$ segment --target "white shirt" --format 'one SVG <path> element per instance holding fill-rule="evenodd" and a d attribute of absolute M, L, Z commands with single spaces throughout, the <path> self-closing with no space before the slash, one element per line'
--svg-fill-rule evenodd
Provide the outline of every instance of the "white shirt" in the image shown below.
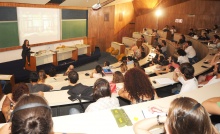
<path fill-rule="evenodd" d="M 186 53 L 188 58 L 192 58 L 196 56 L 196 52 L 194 48 L 192 46 L 188 46 L 185 50 Z"/>
<path fill-rule="evenodd" d="M 189 63 L 189 60 L 187 56 L 179 56 L 178 59 L 177 63 L 178 61 L 180 65 L 183 63 Z"/>
<path fill-rule="evenodd" d="M 119 103 L 118 99 L 114 97 L 104 97 L 99 99 L 95 102 L 93 103 L 92 103 L 86 108 L 85 112 L 92 112 L 102 110 L 115 108 L 120 106 Z"/>
<path fill-rule="evenodd" d="M 163 46 L 162 48 L 161 46 L 162 53 L 163 53 L 167 51 L 167 46 Z"/>
<path fill-rule="evenodd" d="M 205 86 L 210 85 L 215 83 L 220 82 L 220 78 L 216 78 L 216 76 L 214 76 L 208 83 L 203 86 Z"/>
<path fill-rule="evenodd" d="M 191 79 L 185 81 L 183 77 L 178 77 L 178 79 L 182 84 L 182 85 L 181 89 L 180 94 L 184 92 L 186 92 L 194 90 L 198 88 L 198 82 L 196 78 L 195 77 Z"/>

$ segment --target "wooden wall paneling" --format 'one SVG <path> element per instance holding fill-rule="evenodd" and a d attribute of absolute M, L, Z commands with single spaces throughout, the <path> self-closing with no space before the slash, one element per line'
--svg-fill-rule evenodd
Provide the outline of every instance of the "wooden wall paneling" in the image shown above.
<path fill-rule="evenodd" d="M 34 7 L 39 8 L 55 8 L 68 9 L 72 9 L 83 10 L 87 10 L 87 7 L 80 7 L 66 6 L 52 5 L 48 5 L 34 4 L 19 3 L 7 2 L 0 2 L 0 6 L 15 7 L 29 7 L 36 8 Z"/>
<path fill-rule="evenodd" d="M 144 27 L 145 28 L 151 28 L 156 29 L 157 25 L 156 27 L 156 17 L 154 12 L 151 12 L 151 13 L 139 16 L 136 17 L 135 27 L 135 31 L 142 31 Z M 159 26 L 161 25 L 160 22 L 162 18 L 159 18 Z"/>
<path fill-rule="evenodd" d="M 134 25 L 135 19 L 135 15 L 133 6 L 132 2 L 129 2 L 127 3 L 115 5 L 115 14 L 114 31 L 114 41 L 122 43 L 122 37 L 126 36 L 128 37 L 132 37 L 132 34 L 135 30 L 135 23 Z"/>
<path fill-rule="evenodd" d="M 99 47 L 101 51 L 105 51 L 106 48 L 108 48 L 113 40 L 114 30 L 114 12 L 115 8 L 114 6 L 110 6 L 108 7 L 103 7 L 99 10 L 93 11 L 95 10 L 89 9 L 88 12 L 88 37 L 90 38 L 95 37 L 96 39 L 96 43 L 95 45 Z M 105 14 L 109 14 L 109 21 L 104 21 L 104 16 Z"/>
<path fill-rule="evenodd" d="M 159 18 L 159 29 L 161 29 L 166 25 L 172 26 L 173 25 L 177 27 L 178 32 L 186 34 L 190 28 L 212 28 L 214 24 L 220 24 L 220 16 L 219 11 L 220 5 L 220 1 L 207 1 L 191 0 L 186 2 L 172 6 L 163 9 L 163 14 L 164 15 Z M 155 18 L 153 10 L 152 12 L 136 17 L 136 24 L 141 24 L 135 26 L 135 31 L 139 31 L 145 27 L 144 25 L 147 25 L 152 28 L 156 27 L 152 24 L 153 20 L 151 18 Z M 183 19 L 183 23 L 174 23 L 175 19 Z M 191 14 L 195 15 L 195 17 L 189 17 L 190 13 Z M 151 20 L 152 20 L 152 21 L 148 21 Z"/>

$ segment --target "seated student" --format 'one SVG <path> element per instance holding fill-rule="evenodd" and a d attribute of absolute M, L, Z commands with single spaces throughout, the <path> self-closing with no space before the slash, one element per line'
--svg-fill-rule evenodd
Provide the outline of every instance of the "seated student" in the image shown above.
<path fill-rule="evenodd" d="M 169 31 L 169 26 L 167 24 L 163 29 L 164 33 L 165 32 Z"/>
<path fill-rule="evenodd" d="M 155 37 L 157 40 L 159 38 L 159 34 L 158 34 L 156 29 L 152 29 L 152 36 L 156 36 Z"/>
<path fill-rule="evenodd" d="M 64 76 L 68 76 L 68 73 L 73 70 L 74 70 L 74 66 L 72 65 L 70 65 L 67 69 L 63 75 Z"/>
<path fill-rule="evenodd" d="M 175 32 L 176 34 L 176 30 L 175 26 L 172 26 L 170 30 L 172 39 L 173 39 L 174 35 Z"/>
<path fill-rule="evenodd" d="M 217 73 L 217 67 L 216 69 L 217 66 L 215 65 L 219 63 L 219 59 L 220 53 L 216 53 L 213 57 L 210 63 L 210 65 L 214 66 L 214 67 L 213 71 L 209 73 L 204 75 L 200 75 L 198 78 L 198 81 L 200 85 L 202 85 L 208 83 L 208 81 L 212 79 Z"/>
<path fill-rule="evenodd" d="M 115 97 L 111 97 L 111 91 L 109 83 L 107 80 L 100 78 L 99 79 L 98 78 L 94 84 L 93 89 L 94 89 L 93 92 L 93 97 L 96 102 L 92 103 L 86 108 L 85 112 L 91 112 L 98 111 L 102 110 L 115 108 L 120 106 L 119 104 L 119 100 Z"/>
<path fill-rule="evenodd" d="M 141 44 L 146 42 L 144 36 L 145 35 L 141 35 L 141 38 L 137 39 L 142 42 L 141 43 Z"/>
<path fill-rule="evenodd" d="M 28 133 L 37 134 L 51 134 L 53 129 L 52 112 L 51 108 L 48 105 L 45 99 L 39 96 L 30 94 L 31 95 L 23 95 L 19 100 L 16 105 L 15 104 L 14 110 L 12 113 L 11 120 L 10 118 L 11 122 L 6 124 L 0 129 L 0 133 L 9 134 L 30 134 Z"/>
<path fill-rule="evenodd" d="M 139 59 L 142 59 L 146 57 L 145 48 L 143 46 L 139 46 L 141 47 L 141 58 Z"/>
<path fill-rule="evenodd" d="M 106 69 L 110 69 L 110 62 L 109 61 L 105 61 L 103 67 L 101 68 Z"/>
<path fill-rule="evenodd" d="M 104 76 L 104 74 L 101 66 L 99 65 L 97 65 L 94 70 L 90 73 L 90 78 L 100 78 Z"/>
<path fill-rule="evenodd" d="M 154 40 L 152 44 L 152 45 L 155 49 L 158 45 L 160 45 L 158 41 L 158 38 L 154 38 Z"/>
<path fill-rule="evenodd" d="M 128 56 L 127 59 L 127 65 L 132 64 L 133 64 L 133 60 L 132 56 Z"/>
<path fill-rule="evenodd" d="M 113 83 L 123 83 L 124 81 L 124 75 L 119 71 L 115 71 L 113 74 L 112 84 Z"/>
<path fill-rule="evenodd" d="M 31 72 L 30 75 L 30 83 L 26 83 L 27 87 L 28 86 L 30 93 L 35 93 L 40 91 L 45 92 L 49 91 L 53 88 L 51 86 L 44 84 L 38 84 L 37 82 L 39 78 L 38 74 L 35 72 Z"/>
<path fill-rule="evenodd" d="M 122 63 L 126 63 L 127 65 L 127 57 L 125 56 L 123 56 L 121 61 Z"/>
<path fill-rule="evenodd" d="M 120 65 L 120 69 L 123 74 L 128 70 L 127 63 L 128 62 L 125 62 Z"/>
<path fill-rule="evenodd" d="M 145 69 L 144 68 L 140 66 L 139 61 L 135 59 L 134 62 L 134 67 L 136 67 L 144 71 L 145 73 Z"/>
<path fill-rule="evenodd" d="M 200 35 L 202 36 L 199 36 L 198 40 L 202 40 L 205 41 L 210 40 L 210 39 L 207 34 L 207 33 L 204 32 Z"/>
<path fill-rule="evenodd" d="M 220 82 L 220 63 L 217 63 L 214 67 L 214 72 L 213 70 L 214 74 L 217 74 L 210 79 L 210 80 L 202 82 L 199 84 L 204 84 L 204 86 L 210 85 L 215 83 Z"/>
<path fill-rule="evenodd" d="M 162 53 L 166 58 L 167 54 L 167 48 L 166 41 L 164 40 L 162 40 L 162 46 L 161 44 L 162 48 L 161 46 Z"/>
<path fill-rule="evenodd" d="M 208 99 L 203 102 L 202 104 L 203 106 L 209 114 L 218 115 L 220 115 L 220 97 L 214 97 L 209 99 Z M 218 132 L 220 132 L 220 123 L 218 123 L 214 126 L 217 128 Z"/>
<path fill-rule="evenodd" d="M 38 73 L 39 77 L 38 82 L 38 84 L 44 84 L 45 82 L 45 78 L 46 80 L 47 76 L 44 70 L 40 70 Z"/>
<path fill-rule="evenodd" d="M 208 114 L 201 104 L 199 103 L 195 100 L 191 98 L 187 97 L 181 97 L 173 100 L 169 108 L 167 116 L 166 115 L 162 116 L 156 116 L 158 117 L 144 119 L 134 124 L 133 129 L 136 134 L 150 134 L 150 130 L 153 126 L 157 126 L 159 124 L 164 124 L 165 132 L 165 133 L 172 134 L 217 134 L 217 131 L 212 124 Z M 167 112 L 167 110 L 163 108 L 161 108 L 157 106 L 153 106 L 149 107 L 149 109 L 152 113 L 157 112 Z M 192 125 L 192 124 L 196 124 L 197 125 Z"/>
<path fill-rule="evenodd" d="M 151 65 L 160 64 L 165 60 L 165 58 L 163 54 L 162 55 L 162 50 L 160 49 L 155 49 L 156 56 L 152 59 Z"/>
<path fill-rule="evenodd" d="M 218 33 L 218 29 L 219 31 L 218 26 L 218 25 L 215 24 L 213 27 L 212 31 L 215 33 Z"/>
<path fill-rule="evenodd" d="M 45 84 L 45 82 L 48 77 L 45 72 L 44 70 L 41 70 L 38 72 L 39 78 L 37 82 L 39 84 Z M 52 90 L 53 88 L 51 85 L 47 84 L 45 85 L 48 85 Z"/>
<path fill-rule="evenodd" d="M 71 92 L 76 94 L 80 94 L 86 89 L 90 89 L 92 88 L 87 86 L 80 84 L 82 83 L 77 83 L 79 79 L 79 76 L 77 72 L 73 70 L 74 71 L 70 71 L 68 75 L 69 83 L 69 85 L 68 86 L 64 86 L 60 89 L 63 90 L 70 90 L 67 92 Z"/>
<path fill-rule="evenodd" d="M 177 61 L 180 65 L 184 63 L 189 63 L 189 60 L 187 56 L 186 57 L 186 52 L 182 49 L 178 49 L 177 52 L 179 56 L 178 55 L 178 60 Z"/>
<path fill-rule="evenodd" d="M 183 45 L 181 44 L 185 43 L 185 36 L 183 35 L 181 35 L 181 37 L 178 42 L 178 44 Z"/>
<path fill-rule="evenodd" d="M 169 56 L 168 62 L 169 60 L 169 64 L 165 66 L 161 66 L 160 69 L 162 70 L 157 70 L 154 72 L 158 75 L 170 72 L 172 72 L 176 69 L 179 68 L 179 64 L 177 62 L 177 58 L 173 56 L 171 56 L 170 58 Z"/>
<path fill-rule="evenodd" d="M 192 42 L 190 41 L 186 41 L 183 47 L 183 48 L 185 51 L 190 63 L 193 64 L 195 64 L 198 60 L 198 58 L 197 58 L 195 49 L 192 47 Z"/>
<path fill-rule="evenodd" d="M 3 100 L 2 108 L 3 109 L 1 109 L 6 121 L 8 121 L 10 118 L 11 111 L 13 110 L 13 106 L 16 104 L 20 97 L 24 94 L 29 94 L 29 90 L 27 85 L 24 83 L 17 83 L 17 85 L 16 83 L 12 89 L 12 93 L 7 94 L 7 95 L 4 101 Z"/>
<path fill-rule="evenodd" d="M 210 43 L 213 44 L 218 44 L 220 41 L 220 37 L 218 35 L 214 35 L 212 40 L 210 40 Z"/>
<path fill-rule="evenodd" d="M 148 35 L 148 33 L 147 28 L 144 28 L 143 30 L 143 34 Z"/>
<path fill-rule="evenodd" d="M 188 30 L 190 30 L 188 34 L 189 36 L 194 37 L 195 34 L 196 36 L 196 34 L 193 29 L 192 27 L 191 29 Z"/>
<path fill-rule="evenodd" d="M 140 65 L 138 61 L 138 60 L 135 59 L 134 62 L 134 67 L 140 67 Z"/>
<path fill-rule="evenodd" d="M 140 47 L 139 49 L 136 45 L 132 47 L 133 53 L 134 53 L 133 58 L 139 60 L 141 57 L 141 52 Z M 128 60 L 130 60 L 129 58 Z M 128 64 L 130 64 L 129 62 Z M 129 56 L 128 55 L 128 57 L 129 57 Z"/>
<path fill-rule="evenodd" d="M 48 72 L 47 78 L 46 78 L 44 83 L 46 84 L 50 84 L 52 82 L 56 82 L 57 72 L 55 68 L 53 67 L 51 67 Z"/>
<path fill-rule="evenodd" d="M 153 88 L 151 83 L 147 75 L 141 69 L 137 68 L 132 68 L 128 70 L 125 75 L 124 88 L 119 90 L 118 94 L 119 96 L 128 100 L 133 104 L 144 102 L 156 99 L 158 98 L 157 94 L 154 88 Z"/>
<path fill-rule="evenodd" d="M 176 69 L 173 73 L 173 80 L 177 82 L 178 82 L 178 81 L 182 83 L 182 88 L 181 86 L 180 94 L 184 92 L 187 92 L 198 88 L 198 82 L 196 78 L 194 76 L 194 67 L 189 63 L 184 63 L 182 64 L 181 64 L 179 69 Z"/>

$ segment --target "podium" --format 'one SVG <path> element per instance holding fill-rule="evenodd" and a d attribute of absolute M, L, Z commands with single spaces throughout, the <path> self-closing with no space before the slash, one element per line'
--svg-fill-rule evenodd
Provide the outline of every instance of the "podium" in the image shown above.
<path fill-rule="evenodd" d="M 30 56 L 30 65 L 27 64 L 27 61 L 25 67 L 26 69 L 31 71 L 35 71 L 37 70 L 37 66 L 46 64 L 51 63 L 55 64 L 57 62 L 53 60 L 56 59 L 56 53 L 52 52 L 46 52 L 44 53 L 40 53 L 33 55 Z"/>

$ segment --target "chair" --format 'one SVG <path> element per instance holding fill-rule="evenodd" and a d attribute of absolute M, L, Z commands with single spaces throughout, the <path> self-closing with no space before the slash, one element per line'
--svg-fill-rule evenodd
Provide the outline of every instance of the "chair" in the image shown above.
<path fill-rule="evenodd" d="M 116 50 L 114 50 L 110 53 L 115 56 L 119 54 L 119 50 L 117 48 Z"/>
<path fill-rule="evenodd" d="M 105 52 L 112 53 L 113 50 L 114 52 L 114 48 L 112 47 L 109 48 L 105 50 L 107 51 Z"/>
<path fill-rule="evenodd" d="M 121 61 L 122 59 L 122 57 L 127 56 L 123 53 L 117 56 L 118 61 Z"/>

